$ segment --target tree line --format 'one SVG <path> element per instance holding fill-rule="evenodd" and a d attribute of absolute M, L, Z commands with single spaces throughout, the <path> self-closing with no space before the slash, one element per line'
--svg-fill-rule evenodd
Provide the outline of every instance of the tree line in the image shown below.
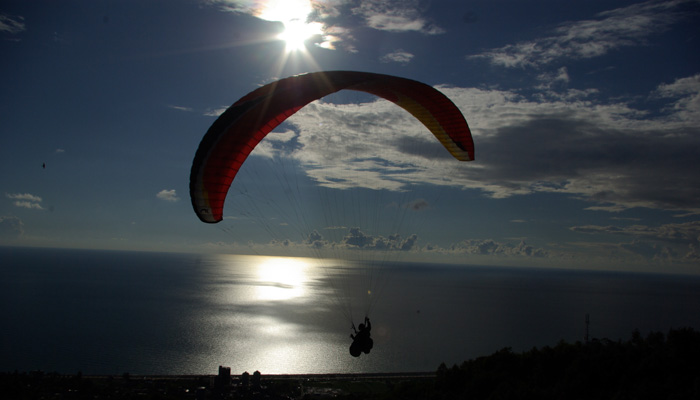
<path fill-rule="evenodd" d="M 437 371 L 433 398 L 502 399 L 700 399 L 700 333 L 691 328 L 672 329 L 666 334 L 659 332 L 651 332 L 645 337 L 638 331 L 634 331 L 630 340 L 613 341 L 606 339 L 595 339 L 588 342 L 567 343 L 563 341 L 552 347 L 535 348 L 519 353 L 513 352 L 511 348 L 505 348 L 489 356 L 476 358 L 451 367 L 441 364 Z"/>

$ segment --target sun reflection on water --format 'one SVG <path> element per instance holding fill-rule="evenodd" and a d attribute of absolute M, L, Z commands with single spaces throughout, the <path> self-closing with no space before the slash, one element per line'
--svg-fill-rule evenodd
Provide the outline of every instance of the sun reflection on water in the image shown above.
<path fill-rule="evenodd" d="M 338 327 L 346 328 L 342 314 L 334 300 L 332 284 L 327 281 L 337 279 L 337 269 L 347 265 L 338 260 L 250 255 L 217 255 L 211 257 L 207 280 L 209 290 L 203 295 L 219 307 L 214 307 L 212 312 L 203 314 L 205 321 L 204 326 L 215 327 L 201 339 L 211 351 L 209 355 L 202 358 L 202 365 L 231 365 L 239 373 L 245 370 L 259 370 L 265 373 L 287 373 L 299 371 L 316 373 L 347 370 L 349 338 L 345 331 L 335 334 Z"/>
<path fill-rule="evenodd" d="M 265 257 L 257 267 L 256 295 L 258 300 L 269 301 L 273 301 L 288 300 L 304 296 L 307 290 L 306 284 L 309 280 L 307 273 L 310 266 L 301 259 L 278 257 Z"/>

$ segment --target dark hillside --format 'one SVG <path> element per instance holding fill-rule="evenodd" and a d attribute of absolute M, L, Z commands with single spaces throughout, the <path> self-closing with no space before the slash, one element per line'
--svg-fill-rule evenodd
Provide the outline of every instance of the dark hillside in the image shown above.
<path fill-rule="evenodd" d="M 436 384 L 436 398 L 498 399 L 503 398 L 536 399 L 700 399 L 700 333 L 690 329 L 670 330 L 667 335 L 660 333 L 651 333 L 645 338 L 636 330 L 629 341 L 592 340 L 588 343 L 577 342 L 573 344 L 562 342 L 553 347 L 536 348 L 522 353 L 514 353 L 507 347 L 489 356 L 477 358 L 449 368 L 443 363 L 438 370 Z"/>

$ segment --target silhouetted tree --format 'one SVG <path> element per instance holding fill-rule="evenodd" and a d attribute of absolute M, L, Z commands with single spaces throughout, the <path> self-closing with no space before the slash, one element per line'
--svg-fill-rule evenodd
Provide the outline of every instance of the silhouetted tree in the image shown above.
<path fill-rule="evenodd" d="M 562 341 L 553 347 L 534 348 L 522 353 L 515 353 L 509 348 L 505 348 L 487 357 L 480 357 L 449 368 L 443 363 L 437 368 L 435 386 L 435 398 L 498 399 L 502 398 L 539 399 L 567 398 L 649 399 L 700 398 L 700 334 L 689 327 L 670 331 L 667 335 L 659 332 L 650 332 L 645 339 L 637 330 L 633 332 L 630 340 L 616 342 L 606 339 L 594 339 L 586 343 L 577 342 L 572 344 Z"/>

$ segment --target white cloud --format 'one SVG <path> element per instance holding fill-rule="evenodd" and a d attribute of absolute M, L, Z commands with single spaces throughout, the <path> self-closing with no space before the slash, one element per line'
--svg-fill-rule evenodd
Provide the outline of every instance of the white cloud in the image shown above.
<path fill-rule="evenodd" d="M 225 112 L 228 108 L 228 106 L 222 106 L 222 107 L 205 111 L 203 115 L 208 116 L 218 117 Z"/>
<path fill-rule="evenodd" d="M 40 203 L 42 202 L 42 198 L 38 196 L 27 193 L 18 193 L 10 194 L 6 193 L 6 197 L 10 199 L 14 200 L 13 205 L 20 208 L 33 209 L 43 210 L 44 209 Z"/>
<path fill-rule="evenodd" d="M 286 153 L 269 142 L 253 152 L 257 156 L 290 158 L 301 164 L 301 170 L 321 185 L 341 189 L 355 187 L 400 191 L 415 183 L 478 189 L 496 199 L 541 192 L 555 192 L 591 201 L 590 210 L 620 211 L 635 207 L 642 207 L 700 213 L 700 128 L 697 122 L 700 110 L 672 106 L 681 103 L 692 103 L 700 94 L 700 87 L 693 76 L 661 87 L 655 92 L 672 102 L 666 113 L 656 113 L 654 117 L 623 102 L 603 103 L 595 100 L 592 91 L 589 96 L 570 94 L 525 97 L 513 91 L 450 87 L 439 87 L 463 112 L 470 124 L 476 144 L 476 162 L 457 163 L 418 121 L 399 107 L 385 100 L 359 104 L 336 104 L 320 101 L 309 104 L 286 121 L 295 128 L 296 134 L 286 133 L 286 140 L 294 136 L 294 148 Z M 557 75 L 563 81 L 567 73 L 564 69 Z"/>
<path fill-rule="evenodd" d="M 161 190 L 161 191 L 157 193 L 156 197 L 162 200 L 170 202 L 175 202 L 179 200 L 179 198 L 176 193 L 176 189 L 173 189 L 169 190 Z"/>
<path fill-rule="evenodd" d="M 31 202 L 29 201 L 15 201 L 13 204 L 17 207 L 21 208 L 34 209 L 42 210 L 44 209 L 40 204 Z"/>
<path fill-rule="evenodd" d="M 439 34 L 444 33 L 443 29 L 431 23 L 420 14 L 421 5 L 418 0 L 362 0 L 358 6 L 352 9 L 353 13 L 362 17 L 367 25 L 373 29 L 397 32 L 415 31 L 427 34 Z"/>
<path fill-rule="evenodd" d="M 395 51 L 387 54 L 381 57 L 379 61 L 386 63 L 390 62 L 394 62 L 402 64 L 407 64 L 413 59 L 414 55 L 401 49 Z"/>
<path fill-rule="evenodd" d="M 12 17 L 5 15 L 0 15 L 0 32 L 3 32 L 11 34 L 16 34 L 21 32 L 26 29 L 23 17 L 19 16 Z"/>
<path fill-rule="evenodd" d="M 543 73 L 537 76 L 537 80 L 541 82 L 541 84 L 537 86 L 537 89 L 542 89 L 546 90 L 556 86 L 565 86 L 569 83 L 570 79 L 567 68 L 565 67 L 561 67 L 554 73 Z"/>
<path fill-rule="evenodd" d="M 301 129 L 298 141 L 302 148 L 290 155 L 303 164 L 307 174 L 324 186 L 339 188 L 362 187 L 377 189 L 399 190 L 404 186 L 416 180 L 437 179 L 437 171 L 432 171 L 424 166 L 426 160 L 419 154 L 407 155 L 406 150 L 418 152 L 426 147 L 434 149 L 440 144 L 423 132 L 423 126 L 414 122 L 413 117 L 389 102 L 383 101 L 356 105 L 341 105 L 319 102 L 313 103 L 303 109 L 288 121 Z"/>
<path fill-rule="evenodd" d="M 693 76 L 679 79 L 669 84 L 662 84 L 657 88 L 656 95 L 663 98 L 668 98 L 676 100 L 667 109 L 673 114 L 675 119 L 700 125 L 700 73 Z"/>
<path fill-rule="evenodd" d="M 677 0 L 664 2 L 650 1 L 599 13 L 595 19 L 565 23 L 555 30 L 552 35 L 494 49 L 469 57 L 473 58 L 483 58 L 494 64 L 506 67 L 534 67 L 544 65 L 562 59 L 581 59 L 597 57 L 622 47 L 643 44 L 647 37 L 657 32 L 665 30 L 668 26 L 684 16 L 677 8 L 682 4 L 694 0 Z"/>
<path fill-rule="evenodd" d="M 190 107 L 180 106 L 172 105 L 168 105 L 167 107 L 175 110 L 187 112 L 191 112 L 194 110 Z"/>
<path fill-rule="evenodd" d="M 31 202 L 41 202 L 42 198 L 38 196 L 27 193 L 23 193 L 7 194 L 6 192 L 6 197 L 11 199 L 18 200 L 23 200 Z"/>

